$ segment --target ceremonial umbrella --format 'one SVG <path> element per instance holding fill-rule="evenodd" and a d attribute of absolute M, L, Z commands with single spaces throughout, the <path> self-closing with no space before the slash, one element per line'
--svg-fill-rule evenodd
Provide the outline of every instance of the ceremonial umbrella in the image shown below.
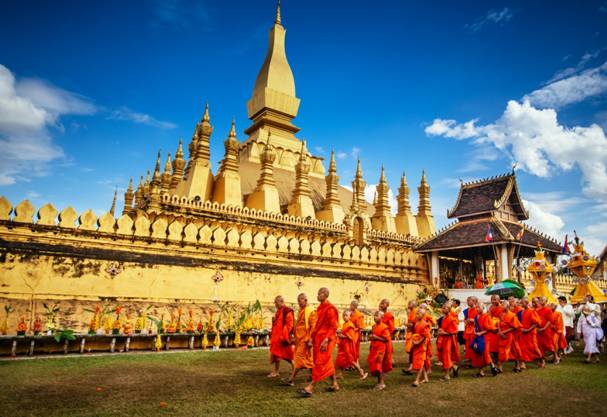
<path fill-rule="evenodd" d="M 495 284 L 487 289 L 485 293 L 487 295 L 498 295 L 502 298 L 506 298 L 512 296 L 519 299 L 525 296 L 525 290 L 517 282 L 510 280 L 505 280 Z"/>

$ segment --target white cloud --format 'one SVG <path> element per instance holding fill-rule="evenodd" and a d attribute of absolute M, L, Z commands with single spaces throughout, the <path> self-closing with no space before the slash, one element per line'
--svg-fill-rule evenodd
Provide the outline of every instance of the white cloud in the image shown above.
<path fill-rule="evenodd" d="M 348 154 L 344 152 L 337 152 L 336 155 L 337 158 L 341 160 L 342 160 L 348 157 Z"/>
<path fill-rule="evenodd" d="M 374 202 L 374 200 L 377 190 L 377 184 L 367 184 L 365 188 L 365 193 L 364 191 L 365 198 L 370 204 Z M 392 214 L 396 214 L 398 206 L 397 200 L 392 190 L 393 189 L 389 189 L 388 194 L 388 198 L 390 206 L 391 212 Z"/>
<path fill-rule="evenodd" d="M 471 139 L 477 144 L 490 144 L 510 157 L 521 169 L 540 177 L 548 177 L 558 170 L 568 171 L 578 166 L 582 173 L 583 192 L 588 196 L 603 201 L 607 200 L 607 138 L 602 128 L 594 123 L 587 127 L 577 126 L 569 128 L 559 124 L 556 111 L 552 109 L 537 109 L 526 101 L 522 103 L 513 100 L 508 102 L 506 109 L 500 118 L 495 123 L 484 125 L 476 125 L 474 120 L 461 125 L 452 120 L 437 119 L 424 131 L 429 135 L 436 135 L 458 139 Z"/>
<path fill-rule="evenodd" d="M 483 28 L 486 24 L 491 23 L 495 24 L 502 25 L 510 21 L 514 16 L 514 11 L 507 7 L 498 10 L 496 9 L 490 10 L 486 15 L 476 19 L 472 24 L 465 25 L 465 27 L 469 29 L 473 32 L 476 32 Z"/>
<path fill-rule="evenodd" d="M 321 146 L 316 146 L 315 145 L 314 150 L 320 154 L 324 154 L 325 152 L 324 148 Z"/>
<path fill-rule="evenodd" d="M 110 111 L 107 117 L 109 119 L 117 120 L 130 121 L 136 123 L 164 129 L 173 129 L 177 127 L 177 125 L 171 122 L 159 120 L 153 117 L 148 114 L 137 112 L 127 107 L 122 107 Z"/>
<path fill-rule="evenodd" d="M 561 77 L 555 81 L 548 84 L 543 87 L 532 92 L 524 97 L 522 101 L 529 101 L 533 106 L 540 107 L 560 108 L 570 104 L 580 102 L 587 98 L 601 95 L 607 91 L 607 61 L 600 66 L 588 69 L 576 74 L 577 69 L 566 69 L 559 73 L 554 77 Z M 586 58 L 590 59 L 591 55 Z"/>
<path fill-rule="evenodd" d="M 584 243 L 584 247 L 589 253 L 593 255 L 598 256 L 605 247 L 607 243 L 607 222 L 600 222 L 593 224 L 589 225 L 584 228 L 584 234 L 585 235 L 581 236 Z"/>
<path fill-rule="evenodd" d="M 353 147 L 350 152 L 351 157 L 354 159 L 358 159 L 359 157 L 360 152 L 360 148 L 356 147 Z"/>
<path fill-rule="evenodd" d="M 548 211 L 540 204 L 527 200 L 523 200 L 523 204 L 524 204 L 529 213 L 529 223 L 544 233 L 557 239 L 562 233 L 565 223 L 561 217 Z"/>

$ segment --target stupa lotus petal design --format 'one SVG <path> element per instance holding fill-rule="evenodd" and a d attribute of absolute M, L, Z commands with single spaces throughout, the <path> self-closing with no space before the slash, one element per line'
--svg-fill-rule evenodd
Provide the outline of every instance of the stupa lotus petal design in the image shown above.
<path fill-rule="evenodd" d="M 598 260 L 587 253 L 584 248 L 584 244 L 580 240 L 578 236 L 575 236 L 575 241 L 574 250 L 567 264 L 568 269 L 577 276 L 578 282 L 574 290 L 571 300 L 573 304 L 585 302 L 585 297 L 589 295 L 593 296 L 595 302 L 600 303 L 607 303 L 607 298 L 600 289 L 593 281 L 591 277 L 597 266 Z"/>

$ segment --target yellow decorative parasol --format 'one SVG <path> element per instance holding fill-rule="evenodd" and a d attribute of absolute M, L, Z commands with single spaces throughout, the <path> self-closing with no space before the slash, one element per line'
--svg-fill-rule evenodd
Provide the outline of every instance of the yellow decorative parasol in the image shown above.
<path fill-rule="evenodd" d="M 587 295 L 593 296 L 595 303 L 607 303 L 607 298 L 596 284 L 592 281 L 591 276 L 597 266 L 597 259 L 589 255 L 585 250 L 582 243 L 576 235 L 574 251 L 571 256 L 567 265 L 568 269 L 577 276 L 578 282 L 574 290 L 571 300 L 572 304 L 584 303 Z"/>
<path fill-rule="evenodd" d="M 557 303 L 556 297 L 554 295 L 550 290 L 546 282 L 547 277 L 553 272 L 553 267 L 545 258 L 545 254 L 538 241 L 538 248 L 535 252 L 535 257 L 531 264 L 528 266 L 528 270 L 532 275 L 535 282 L 535 286 L 533 290 L 529 295 L 529 299 L 536 297 L 546 297 L 549 303 Z"/>

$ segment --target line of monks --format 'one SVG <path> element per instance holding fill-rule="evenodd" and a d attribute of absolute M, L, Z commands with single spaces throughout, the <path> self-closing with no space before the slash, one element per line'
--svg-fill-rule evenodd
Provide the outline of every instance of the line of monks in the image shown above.
<path fill-rule="evenodd" d="M 365 372 L 360 364 L 360 349 L 361 333 L 364 328 L 364 315 L 358 309 L 358 301 L 353 301 L 349 309 L 343 312 L 343 324 L 339 332 L 339 311 L 329 300 L 329 289 L 320 287 L 317 298 L 320 303 L 315 312 L 309 305 L 305 293 L 298 296 L 299 311 L 296 318 L 294 311 L 286 306 L 281 295 L 275 298 L 276 313 L 273 319 L 270 341 L 270 360 L 273 368 L 268 378 L 278 377 L 280 360 L 288 362 L 293 367 L 289 377 L 282 381 L 287 385 L 294 386 L 295 378 L 301 369 L 311 369 L 311 382 L 297 393 L 304 397 L 310 397 L 319 381 L 331 378 L 330 392 L 340 390 L 338 382 L 343 370 L 355 369 L 363 381 L 370 374 L 377 378 L 376 390 L 384 390 L 385 386 L 384 376 L 393 369 L 393 349 L 392 338 L 395 328 L 394 316 L 388 311 L 390 301 L 383 299 L 374 315 L 374 323 L 369 337 L 370 345 L 367 361 L 369 373 Z M 526 298 L 519 300 L 512 297 L 505 301 L 494 295 L 488 308 L 475 297 L 467 298 L 468 308 L 464 310 L 464 359 L 476 372 L 475 377 L 485 377 L 484 368 L 488 367 L 494 376 L 503 372 L 503 363 L 514 361 L 514 373 L 526 369 L 526 363 L 537 361 L 538 367 L 543 368 L 550 355 L 555 363 L 560 363 L 560 353 L 567 347 L 561 313 L 544 298 L 534 298 L 531 302 Z M 429 381 L 433 349 L 431 333 L 434 326 L 438 328 L 436 347 L 437 362 L 443 369 L 442 381 L 459 376 L 460 349 L 458 343 L 458 312 L 449 300 L 441 308 L 442 316 L 436 320 L 431 316 L 427 305 L 411 301 L 408 305 L 405 345 L 410 367 L 401 371 L 405 374 L 415 375 L 414 388 Z M 334 363 L 332 354 L 337 346 L 337 355 Z"/>

